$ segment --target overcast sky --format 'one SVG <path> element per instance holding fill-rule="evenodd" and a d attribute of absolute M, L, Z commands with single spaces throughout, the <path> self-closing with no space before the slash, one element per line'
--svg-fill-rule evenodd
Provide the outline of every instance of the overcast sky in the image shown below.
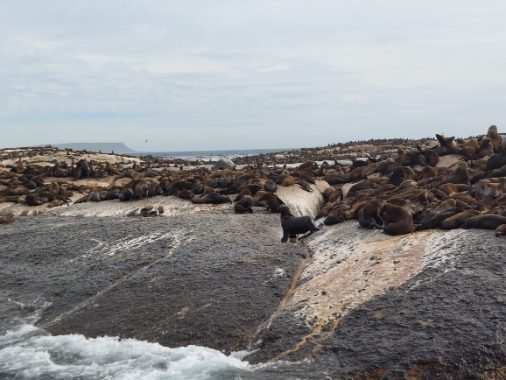
<path fill-rule="evenodd" d="M 71 142 L 123 142 L 135 149 L 156 151 L 319 146 L 334 142 L 383 137 L 424 137 L 443 132 L 447 135 L 467 136 L 484 133 L 490 124 L 497 124 L 500 131 L 506 132 L 506 2 L 497 0 L 478 1 L 456 0 L 435 1 L 377 0 L 183 0 L 0 0 L 0 147 Z"/>

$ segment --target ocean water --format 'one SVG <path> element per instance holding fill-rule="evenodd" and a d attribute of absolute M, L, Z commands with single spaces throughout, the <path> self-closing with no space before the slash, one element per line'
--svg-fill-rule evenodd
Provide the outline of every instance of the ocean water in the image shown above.
<path fill-rule="evenodd" d="M 189 346 L 177 348 L 168 348 L 158 344 L 131 339 L 120 339 L 116 337 L 107 337 L 87 338 L 78 334 L 53 336 L 32 324 L 22 324 L 0 336 L 0 379 L 7 379 L 112 379 L 124 380 L 135 379 L 178 379 L 182 380 L 233 379 L 242 378 L 239 374 L 253 371 L 253 366 L 233 355 L 228 356 L 216 350 L 198 346 Z"/>
<path fill-rule="evenodd" d="M 261 149 L 239 150 L 191 151 L 167 152 L 136 152 L 131 154 L 139 156 L 151 155 L 155 157 L 175 159 L 182 159 L 192 161 L 200 160 L 207 161 L 215 161 L 225 157 L 232 158 L 273 153 L 292 150 L 290 149 L 277 148 L 279 149 Z"/>

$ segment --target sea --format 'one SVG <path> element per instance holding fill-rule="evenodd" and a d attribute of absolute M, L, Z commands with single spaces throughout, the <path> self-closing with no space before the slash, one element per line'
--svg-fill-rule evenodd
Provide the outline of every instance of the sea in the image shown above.
<path fill-rule="evenodd" d="M 278 148 L 274 149 L 258 149 L 236 150 L 218 150 L 196 151 L 156 152 L 135 152 L 130 154 L 137 156 L 143 156 L 150 155 L 156 157 L 172 159 L 181 159 L 191 161 L 195 161 L 199 160 L 206 161 L 216 161 L 222 158 L 228 158 L 233 159 L 233 158 L 281 152 L 294 150 L 287 148 Z"/>
<path fill-rule="evenodd" d="M 255 367 L 241 359 L 241 353 L 226 355 L 214 349 L 198 346 L 191 346 L 172 348 L 162 346 L 157 343 L 108 336 L 89 338 L 76 334 L 53 336 L 33 324 L 35 320 L 27 321 L 6 332 L 0 338 L 0 379 L 76 379 L 85 380 L 106 379 L 129 380 L 145 379 L 149 380 L 162 379 L 200 380 L 215 379 L 242 379 L 241 373 L 253 372 Z"/>
<path fill-rule="evenodd" d="M 314 371 L 308 362 L 283 362 L 251 364 L 245 359 L 250 352 L 242 351 L 227 354 L 208 347 L 193 345 L 171 348 L 152 342 L 114 336 L 86 337 L 80 334 L 52 335 L 36 324 L 43 310 L 52 304 L 40 298 L 27 305 L 12 299 L 7 299 L 7 307 L 11 306 L 23 310 L 28 310 L 24 317 L 7 323 L 12 326 L 0 333 L 0 379 L 5 380 L 157 380 L 263 380 L 267 379 L 288 380 L 329 379 L 325 371 Z"/>

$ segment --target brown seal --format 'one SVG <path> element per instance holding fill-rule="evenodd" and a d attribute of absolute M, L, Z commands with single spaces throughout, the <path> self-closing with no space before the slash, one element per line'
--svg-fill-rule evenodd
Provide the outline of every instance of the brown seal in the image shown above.
<path fill-rule="evenodd" d="M 218 204 L 231 203 L 231 199 L 225 195 L 213 192 L 214 193 L 210 193 L 196 196 L 192 199 L 191 200 L 192 203 L 199 204 Z"/>
<path fill-rule="evenodd" d="M 390 177 L 390 181 L 393 185 L 398 186 L 403 182 L 406 180 L 414 178 L 416 174 L 414 170 L 411 168 L 407 166 L 401 166 L 396 169 L 395 169 Z"/>
<path fill-rule="evenodd" d="M 445 230 L 458 228 L 462 226 L 466 221 L 472 217 L 476 216 L 481 214 L 478 211 L 474 210 L 468 210 L 461 212 L 454 215 L 450 217 L 445 219 L 440 225 L 440 228 Z"/>
<path fill-rule="evenodd" d="M 234 203 L 234 210 L 235 212 L 240 214 L 247 213 L 253 213 L 252 207 L 253 203 L 253 198 L 249 195 L 244 195 L 239 200 Z"/>
<path fill-rule="evenodd" d="M 380 211 L 385 203 L 381 200 L 370 200 L 360 208 L 357 213 L 357 218 L 361 227 L 366 228 L 383 228 L 383 220 L 380 216 Z"/>
<path fill-rule="evenodd" d="M 334 187 L 333 186 L 329 186 L 324 190 L 323 195 L 325 202 L 328 202 L 332 203 L 342 199 L 342 192 L 340 189 L 338 190 Z"/>
<path fill-rule="evenodd" d="M 340 203 L 336 205 L 329 211 L 329 212 L 324 222 L 325 225 L 332 225 L 344 222 L 346 220 L 347 220 L 346 214 L 351 208 L 348 204 L 344 203 Z"/>
<path fill-rule="evenodd" d="M 445 182 L 449 183 L 458 184 L 467 184 L 467 186 L 470 182 L 468 167 L 467 163 L 462 161 L 461 161 L 456 164 L 456 165 L 454 169 L 446 176 L 445 181 Z"/>
<path fill-rule="evenodd" d="M 386 234 L 393 235 L 398 235 L 407 234 L 413 232 L 414 228 L 413 219 L 409 211 L 402 207 L 388 203 L 385 203 L 381 211 L 380 216 L 384 222 L 383 226 L 383 230 Z"/>
<path fill-rule="evenodd" d="M 435 207 L 426 209 L 421 214 L 419 220 L 416 221 L 417 226 L 416 229 L 421 230 L 439 227 L 442 222 L 448 218 L 454 215 L 458 212 L 457 208 L 457 204 L 456 200 L 452 199 L 447 199 Z"/>
<path fill-rule="evenodd" d="M 490 140 L 494 152 L 498 152 L 499 151 L 500 141 L 501 143 L 500 137 L 498 133 L 497 127 L 496 125 L 492 125 L 488 128 L 487 135 L 487 136 Z"/>
<path fill-rule="evenodd" d="M 493 144 L 490 138 L 486 137 L 484 137 L 481 141 L 479 151 L 479 156 L 482 157 L 486 156 L 490 156 L 494 154 L 494 149 Z"/>
<path fill-rule="evenodd" d="M 491 229 L 495 229 L 499 226 L 506 223 L 506 217 L 504 216 L 493 214 L 487 214 L 483 215 L 472 217 L 465 222 L 462 227 L 465 228 L 472 228 Z"/>

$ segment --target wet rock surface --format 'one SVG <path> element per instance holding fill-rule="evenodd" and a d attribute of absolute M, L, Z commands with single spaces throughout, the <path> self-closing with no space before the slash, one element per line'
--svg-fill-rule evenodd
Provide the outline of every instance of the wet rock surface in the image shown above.
<path fill-rule="evenodd" d="M 22 312 L 16 307 L 19 303 L 32 304 L 38 298 L 52 303 L 43 313 L 39 324 L 53 334 L 79 333 L 92 337 L 103 335 L 126 337 L 158 342 L 172 347 L 193 344 L 203 345 L 227 351 L 245 349 L 255 334 L 257 327 L 270 316 L 289 285 L 303 253 L 296 244 L 284 245 L 279 242 L 278 216 L 266 215 L 203 214 L 173 217 L 136 219 L 124 217 L 103 218 L 55 217 L 22 218 L 14 224 L 3 227 L 0 231 L 1 256 L 0 279 L 3 300 L 2 313 L 2 330 L 6 329 L 14 314 Z"/>
<path fill-rule="evenodd" d="M 504 240 L 495 238 L 489 231 L 477 230 L 471 234 L 458 230 L 450 234 L 439 231 L 427 238 L 429 246 L 418 268 L 408 280 L 398 286 L 389 288 L 367 301 L 350 306 L 334 319 L 311 321 L 301 311 L 302 307 L 322 302 L 321 298 L 314 302 L 311 294 L 297 305 L 291 305 L 273 320 L 270 327 L 259 335 L 269 343 L 260 351 L 250 356 L 250 360 L 262 360 L 271 355 L 285 360 L 296 361 L 312 358 L 312 368 L 333 378 L 386 378 L 390 379 L 419 378 L 427 379 L 468 378 L 504 378 L 506 365 L 506 288 L 504 281 L 506 266 Z M 336 290 L 331 295 L 335 300 L 331 305 L 338 305 L 347 292 Z M 355 262 L 360 252 L 355 252 L 347 259 Z M 358 282 L 363 274 L 356 271 L 354 275 Z M 391 277 L 393 272 L 384 271 L 382 277 Z M 401 265 L 400 261 L 405 259 L 394 258 L 395 265 Z M 303 277 L 299 287 L 305 287 Z M 432 239 L 438 242 L 430 247 Z"/>
<path fill-rule="evenodd" d="M 351 222 L 324 228 L 300 244 L 280 244 L 279 216 L 269 214 L 237 215 L 217 206 L 212 212 L 206 209 L 153 218 L 71 216 L 71 207 L 64 214 L 17 218 L 14 224 L 0 226 L 0 332 L 10 328 L 17 317 L 25 317 L 47 302 L 38 324 L 53 334 L 79 333 L 91 337 L 102 335 L 128 337 L 156 342 L 172 347 L 194 344 L 216 348 L 227 352 L 247 349 L 255 351 L 244 358 L 252 363 L 269 363 L 238 375 L 243 379 L 408 378 L 434 379 L 461 378 L 502 379 L 506 373 L 506 286 L 504 282 L 506 263 L 504 240 L 485 230 L 424 231 L 400 237 L 389 237 L 380 232 L 361 229 Z M 83 209 L 76 204 L 75 209 L 84 215 L 96 206 Z M 229 379 L 235 379 L 239 373 L 231 373 Z"/>

